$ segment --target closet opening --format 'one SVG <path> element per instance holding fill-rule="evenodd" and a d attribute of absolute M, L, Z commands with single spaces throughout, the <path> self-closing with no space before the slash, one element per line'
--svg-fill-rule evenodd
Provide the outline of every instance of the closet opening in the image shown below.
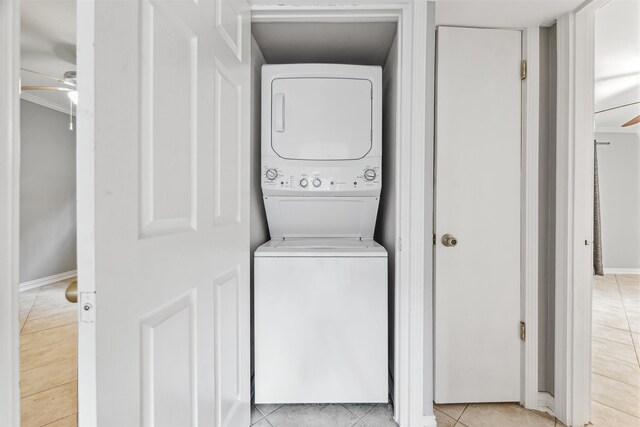
<path fill-rule="evenodd" d="M 252 62 L 251 136 L 250 195 L 251 289 L 251 350 L 252 405 L 255 397 L 255 300 L 254 296 L 255 272 L 254 254 L 256 249 L 271 239 L 265 209 L 262 189 L 261 142 L 261 110 L 262 66 L 266 64 L 336 64 L 378 66 L 382 71 L 382 155 L 381 168 L 382 184 L 373 239 L 384 247 L 388 255 L 387 272 L 388 276 L 387 287 L 388 404 L 360 404 L 363 402 L 340 402 L 347 411 L 346 415 L 357 421 L 378 412 L 377 416 L 386 416 L 393 419 L 394 380 L 396 376 L 395 359 L 398 338 L 395 332 L 397 324 L 396 318 L 398 274 L 396 270 L 397 248 L 400 221 L 399 210 L 400 118 L 398 113 L 400 96 L 400 51 L 399 22 L 388 16 L 377 22 L 347 22 L 342 18 L 327 22 L 302 18 L 283 18 L 279 21 L 255 11 L 252 20 L 251 58 Z M 274 417 L 286 401 L 273 404 L 253 406 L 252 413 L 261 418 Z M 252 417 L 252 424 L 257 420 Z"/>

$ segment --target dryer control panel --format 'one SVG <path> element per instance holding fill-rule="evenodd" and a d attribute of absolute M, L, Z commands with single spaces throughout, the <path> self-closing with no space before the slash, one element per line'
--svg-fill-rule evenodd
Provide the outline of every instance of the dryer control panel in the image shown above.
<path fill-rule="evenodd" d="M 283 165 L 281 161 L 270 162 L 263 158 L 262 175 L 262 187 L 264 195 L 305 195 L 304 192 L 314 196 L 331 195 L 335 196 L 337 192 L 344 195 L 376 196 L 380 194 L 382 182 L 382 173 L 379 158 L 369 158 L 351 167 L 312 165 Z"/>

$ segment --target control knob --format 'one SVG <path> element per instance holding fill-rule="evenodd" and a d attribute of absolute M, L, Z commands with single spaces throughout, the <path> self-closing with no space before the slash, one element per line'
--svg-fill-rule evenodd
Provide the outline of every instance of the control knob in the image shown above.
<path fill-rule="evenodd" d="M 376 172 L 372 169 L 366 169 L 364 173 L 364 178 L 368 181 L 373 181 L 376 177 L 377 176 Z"/>
<path fill-rule="evenodd" d="M 308 185 L 308 180 L 306 178 L 302 178 L 300 181 L 300 186 L 304 188 L 306 188 Z"/>
<path fill-rule="evenodd" d="M 313 186 L 316 187 L 320 187 L 321 185 L 322 184 L 320 179 L 316 178 L 313 181 Z"/>
<path fill-rule="evenodd" d="M 278 175 L 278 174 L 277 170 L 273 169 L 268 169 L 266 172 L 266 178 L 272 181 L 276 179 Z"/>

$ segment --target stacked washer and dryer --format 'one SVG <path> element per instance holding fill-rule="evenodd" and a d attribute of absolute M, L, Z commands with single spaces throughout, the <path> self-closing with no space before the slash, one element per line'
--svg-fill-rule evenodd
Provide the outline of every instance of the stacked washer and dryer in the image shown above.
<path fill-rule="evenodd" d="M 324 64 L 297 64 L 293 65 L 265 65 L 262 69 L 262 190 L 271 240 L 256 250 L 254 262 L 255 403 L 371 403 L 388 401 L 387 252 L 373 238 L 381 189 L 382 123 L 382 72 L 380 67 Z"/>

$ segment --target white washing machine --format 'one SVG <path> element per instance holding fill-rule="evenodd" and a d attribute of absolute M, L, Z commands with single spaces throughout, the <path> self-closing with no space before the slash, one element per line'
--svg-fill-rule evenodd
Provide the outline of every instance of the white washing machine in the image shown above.
<path fill-rule="evenodd" d="M 387 253 L 373 238 L 381 187 L 381 134 L 382 92 L 380 67 L 324 64 L 296 64 L 292 65 L 265 65 L 262 70 L 262 188 L 271 240 L 256 250 L 254 263 L 255 403 L 388 402 Z"/>

